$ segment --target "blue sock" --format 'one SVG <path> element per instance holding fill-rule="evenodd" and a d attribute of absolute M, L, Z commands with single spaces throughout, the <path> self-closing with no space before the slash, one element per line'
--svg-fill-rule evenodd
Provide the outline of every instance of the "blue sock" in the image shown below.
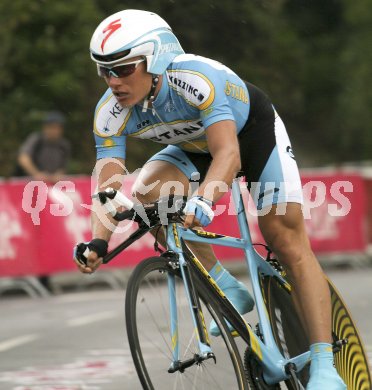
<path fill-rule="evenodd" d="M 244 314 L 252 310 L 254 306 L 254 301 L 252 297 L 249 293 L 245 285 L 239 281 L 234 277 L 223 267 L 219 261 L 212 267 L 212 269 L 208 272 L 215 281 L 219 287 L 224 293 L 238 311 L 239 313 Z M 214 320 L 211 321 L 210 328 L 210 333 L 214 336 L 220 335 L 220 332 Z M 228 324 L 230 330 L 233 330 L 230 324 Z"/>
<path fill-rule="evenodd" d="M 219 287 L 223 290 L 230 287 L 234 287 L 234 285 L 239 282 L 222 266 L 222 265 L 218 260 L 216 263 L 209 272 L 209 273 L 216 282 Z"/>
<path fill-rule="evenodd" d="M 216 263 L 209 272 L 209 273 L 216 282 L 219 287 L 226 295 L 229 299 L 234 305 L 241 314 L 244 314 L 252 310 L 254 306 L 254 301 L 244 284 L 240 282 L 233 276 L 223 267 L 218 260 Z"/>
<path fill-rule="evenodd" d="M 313 362 L 317 361 L 317 362 L 321 363 L 322 367 L 325 368 L 332 366 L 333 368 L 333 362 L 334 360 L 332 344 L 320 342 L 321 343 L 315 343 L 310 346 L 311 357 L 311 361 Z M 315 364 L 313 364 L 314 368 Z"/>
<path fill-rule="evenodd" d="M 338 373 L 334 365 L 333 349 L 331 344 L 327 343 L 315 343 L 310 346 L 310 355 L 311 359 L 310 372 L 310 379 L 306 388 L 308 390 L 317 390 L 321 389 L 336 390 L 348 390 L 344 382 Z"/>
<path fill-rule="evenodd" d="M 319 357 L 332 358 L 333 360 L 333 349 L 332 344 L 323 342 L 318 342 L 320 343 L 315 343 L 310 346 L 310 350 L 312 358 L 313 357 Z"/>

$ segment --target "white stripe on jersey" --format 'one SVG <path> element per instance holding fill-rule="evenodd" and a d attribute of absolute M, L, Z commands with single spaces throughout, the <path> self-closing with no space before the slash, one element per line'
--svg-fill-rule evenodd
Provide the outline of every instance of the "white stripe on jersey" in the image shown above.
<path fill-rule="evenodd" d="M 173 60 L 174 63 L 192 61 L 199 61 L 207 64 L 213 67 L 218 70 L 223 70 L 230 74 L 236 75 L 236 73 L 234 72 L 229 68 L 223 64 L 215 60 L 210 59 L 205 57 L 192 54 L 182 54 L 178 56 Z"/>

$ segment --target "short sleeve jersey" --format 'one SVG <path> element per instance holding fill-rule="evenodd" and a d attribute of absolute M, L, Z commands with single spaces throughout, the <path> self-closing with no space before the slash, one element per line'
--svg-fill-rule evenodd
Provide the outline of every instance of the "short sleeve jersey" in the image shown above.
<path fill-rule="evenodd" d="M 126 136 L 147 139 L 167 145 L 175 145 L 186 151 L 198 153 L 208 153 L 205 130 L 214 123 L 225 120 L 232 120 L 236 122 L 237 134 L 241 131 L 248 118 L 250 107 L 249 93 L 245 84 L 233 71 L 219 62 L 199 56 L 188 54 L 183 54 L 176 57 L 163 75 L 161 87 L 152 107 L 143 113 L 141 103 L 129 108 L 121 107 L 110 89 L 106 91 L 96 107 L 94 122 L 94 130 L 98 159 L 107 157 L 126 158 Z"/>

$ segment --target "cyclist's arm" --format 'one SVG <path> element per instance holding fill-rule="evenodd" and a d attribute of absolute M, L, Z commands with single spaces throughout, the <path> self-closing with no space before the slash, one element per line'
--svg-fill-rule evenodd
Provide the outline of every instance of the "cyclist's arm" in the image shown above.
<path fill-rule="evenodd" d="M 97 190 L 102 191 L 109 187 L 119 190 L 121 189 L 122 184 L 125 172 L 125 160 L 120 158 L 102 158 L 97 161 L 95 168 L 97 179 Z M 93 199 L 93 208 L 91 216 L 92 232 L 92 238 L 97 238 L 109 241 L 110 238 L 113 232 L 111 228 L 117 224 L 109 214 L 103 215 L 104 210 L 98 199 Z"/>
<path fill-rule="evenodd" d="M 101 191 L 108 187 L 120 190 L 125 172 L 125 160 L 117 158 L 102 158 L 97 161 L 95 168 L 97 183 L 97 190 Z M 91 215 L 92 229 L 92 239 L 101 239 L 108 242 L 117 223 L 109 215 L 105 214 L 104 209 L 97 199 L 93 199 L 93 207 Z M 102 258 L 99 258 L 95 251 L 90 251 L 87 257 L 87 266 L 75 259 L 75 263 L 81 272 L 91 274 L 102 264 Z"/>
<path fill-rule="evenodd" d="M 241 167 L 239 144 L 237 139 L 235 122 L 231 120 L 224 120 L 211 125 L 206 129 L 208 147 L 213 159 L 206 175 L 205 179 L 194 195 L 198 195 L 215 202 L 223 196 L 228 190 Z M 195 216 L 191 213 L 186 216 L 184 223 L 185 228 L 195 225 Z"/>
<path fill-rule="evenodd" d="M 213 159 L 206 175 L 205 179 L 198 189 L 197 194 L 215 202 L 223 196 L 231 185 L 233 180 L 241 167 L 239 144 L 238 142 L 235 122 L 231 120 L 225 120 L 214 123 L 206 129 L 208 148 Z M 217 185 L 222 183 L 219 189 Z"/>

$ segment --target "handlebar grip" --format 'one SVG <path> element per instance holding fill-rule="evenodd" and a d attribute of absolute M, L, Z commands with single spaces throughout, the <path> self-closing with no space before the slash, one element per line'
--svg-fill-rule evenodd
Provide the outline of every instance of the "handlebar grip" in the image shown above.
<path fill-rule="evenodd" d="M 128 210 L 132 210 L 134 206 L 134 202 L 132 201 L 126 196 L 121 192 L 117 191 L 115 196 L 114 199 Z"/>
<path fill-rule="evenodd" d="M 129 219 L 134 219 L 132 218 L 136 215 L 136 211 L 133 209 L 129 210 L 126 210 L 122 212 L 117 212 L 113 217 L 113 219 L 119 222 L 122 221 Z"/>

